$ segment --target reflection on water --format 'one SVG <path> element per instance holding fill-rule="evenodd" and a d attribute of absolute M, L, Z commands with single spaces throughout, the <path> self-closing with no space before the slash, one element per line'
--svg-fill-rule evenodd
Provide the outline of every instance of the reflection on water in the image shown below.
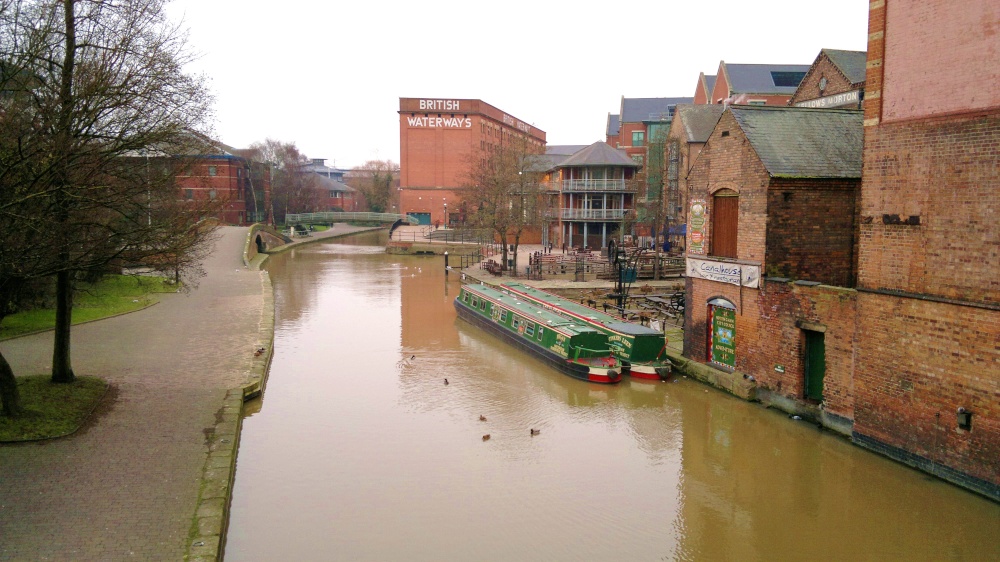
<path fill-rule="evenodd" d="M 226 554 L 227 560 L 901 560 L 1000 560 L 1000 506 L 866 452 L 816 428 L 683 379 L 676 383 L 624 381 L 621 385 L 594 385 L 572 379 L 457 319 L 451 302 L 459 288 L 456 274 L 446 283 L 442 257 L 402 257 L 383 254 L 384 233 L 302 248 L 268 260 L 277 298 L 275 354 L 265 398 L 243 427 Z"/>

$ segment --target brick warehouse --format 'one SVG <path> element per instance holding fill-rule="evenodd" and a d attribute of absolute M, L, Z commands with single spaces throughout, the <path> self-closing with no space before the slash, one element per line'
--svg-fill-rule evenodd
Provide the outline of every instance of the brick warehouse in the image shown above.
<path fill-rule="evenodd" d="M 862 115 L 860 111 L 758 106 L 733 106 L 723 112 L 688 175 L 690 203 L 687 248 L 687 297 L 684 355 L 727 372 L 753 375 L 760 400 L 821 420 L 829 427 L 849 435 L 853 415 L 852 356 L 856 299 L 853 290 L 838 288 L 852 285 L 855 259 L 854 218 L 862 165 Z"/>
<path fill-rule="evenodd" d="M 839 215 L 830 205 L 821 213 L 806 198 L 812 179 L 771 189 L 764 202 L 759 195 L 762 181 L 775 186 L 773 175 L 754 174 L 758 146 L 742 141 L 725 114 L 702 156 L 687 179 L 705 202 L 689 220 L 688 244 L 701 243 L 720 276 L 740 277 L 738 284 L 689 279 L 686 354 L 711 365 L 713 358 L 721 372 L 745 384 L 740 375 L 753 376 L 758 398 L 787 411 L 801 413 L 849 436 L 857 444 L 1000 501 L 1000 265 L 1000 92 L 982 85 L 998 83 L 1000 38 L 981 22 L 1000 22 L 1000 9 L 983 0 L 957 9 L 941 0 L 915 6 L 892 0 L 870 2 L 869 41 L 864 88 L 862 179 L 852 203 L 842 189 Z M 734 240 L 716 239 L 711 227 L 718 202 L 710 194 L 736 187 L 738 228 Z M 715 355 L 708 326 L 734 330 L 731 347 Z M 760 262 L 764 281 L 759 289 L 747 289 L 743 274 Z M 804 101 L 832 93 L 810 82 Z M 782 205 L 798 205 L 803 218 L 782 211 Z M 833 87 L 854 89 L 861 85 L 856 77 Z M 717 143 L 728 130 L 731 147 L 726 151 Z M 788 140 L 785 134 L 771 138 L 774 145 Z M 837 190 L 833 179 L 825 190 Z"/>
<path fill-rule="evenodd" d="M 966 1 L 959 10 L 945 0 L 909 3 L 893 0 L 870 1 L 868 58 L 866 83 L 864 176 L 860 204 L 857 361 L 855 375 L 854 442 L 1000 500 L 1000 199 L 1000 62 L 1000 6 L 989 0 Z"/>
<path fill-rule="evenodd" d="M 462 193 L 468 183 L 467 176 L 470 164 L 480 151 L 487 151 L 514 138 L 522 138 L 542 152 L 546 143 L 545 132 L 480 100 L 474 99 L 448 99 L 400 98 L 399 114 L 400 132 L 400 212 L 416 217 L 422 224 L 457 224 L 463 222 Z"/>

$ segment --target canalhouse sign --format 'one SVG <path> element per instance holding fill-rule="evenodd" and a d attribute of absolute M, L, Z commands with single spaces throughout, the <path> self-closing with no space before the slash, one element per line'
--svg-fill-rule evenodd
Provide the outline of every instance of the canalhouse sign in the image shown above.
<path fill-rule="evenodd" d="M 860 90 L 851 91 L 794 103 L 796 107 L 823 108 L 828 108 L 841 107 L 847 105 L 857 105 L 860 100 Z"/>
<path fill-rule="evenodd" d="M 759 288 L 760 272 L 760 266 L 687 258 L 686 262 L 687 276 L 691 278 L 696 278 L 754 288 Z"/>

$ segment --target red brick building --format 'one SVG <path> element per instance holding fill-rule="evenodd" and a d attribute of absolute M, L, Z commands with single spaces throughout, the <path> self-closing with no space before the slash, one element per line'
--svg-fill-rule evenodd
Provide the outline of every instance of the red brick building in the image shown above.
<path fill-rule="evenodd" d="M 840 287 L 852 287 L 855 258 L 855 209 L 861 176 L 862 114 L 856 111 L 777 107 L 731 106 L 722 114 L 687 177 L 690 193 L 687 240 L 685 355 L 727 373 L 738 372 L 755 378 L 759 398 L 784 409 L 816 418 L 831 428 L 849 434 L 853 412 L 851 348 L 854 338 L 854 292 Z"/>
<path fill-rule="evenodd" d="M 245 225 L 257 222 L 272 223 L 271 204 L 271 168 L 268 164 L 257 162 L 240 155 L 237 149 L 206 139 L 201 139 L 199 154 L 187 157 L 194 163 L 176 178 L 182 197 L 189 200 L 216 201 L 220 206 L 217 217 L 224 224 Z"/>
<path fill-rule="evenodd" d="M 861 109 L 861 102 L 864 97 L 864 90 L 866 70 L 866 52 L 822 49 L 789 101 L 788 105 L 804 107 L 827 108 Z"/>
<path fill-rule="evenodd" d="M 687 224 L 688 194 L 688 175 L 725 109 L 723 105 L 687 104 L 677 105 L 675 116 L 668 133 L 667 146 L 667 160 L 669 164 L 667 172 L 667 195 L 665 199 L 668 233 L 672 248 L 683 249 L 685 245 L 683 225 Z"/>
<path fill-rule="evenodd" d="M 692 103 L 700 105 L 705 104 L 712 104 L 712 95 L 716 80 L 716 75 L 705 75 L 704 73 L 700 73 L 696 87 L 694 97 Z"/>
<path fill-rule="evenodd" d="M 865 123 L 864 177 L 859 211 L 860 221 L 854 436 L 855 442 L 1000 501 L 1000 172 L 1000 33 L 1000 6 L 989 0 L 970 0 L 956 10 L 953 2 L 934 0 L 919 3 L 879 0 L 870 2 L 868 60 L 864 107 Z"/>
<path fill-rule="evenodd" d="M 400 132 L 400 177 L 399 196 L 400 212 L 416 217 L 423 224 L 456 224 L 461 218 L 462 192 L 468 184 L 468 170 L 478 154 L 517 139 L 523 139 L 542 152 L 546 143 L 545 132 L 480 100 L 474 99 L 400 98 L 399 114 Z"/>
<path fill-rule="evenodd" d="M 711 94 L 704 103 L 751 105 L 786 105 L 809 69 L 810 65 L 766 64 L 731 64 L 721 61 L 711 89 Z M 705 83 L 700 80 L 695 96 L 702 100 L 699 90 L 708 88 L 707 77 Z"/>

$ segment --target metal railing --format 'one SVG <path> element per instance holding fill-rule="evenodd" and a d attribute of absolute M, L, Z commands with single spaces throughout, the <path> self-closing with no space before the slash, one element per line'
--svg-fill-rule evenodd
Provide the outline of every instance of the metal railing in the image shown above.
<path fill-rule="evenodd" d="M 625 215 L 627 209 L 588 209 L 562 208 L 560 211 L 560 218 L 566 220 L 599 220 L 608 221 L 621 220 Z"/>
<path fill-rule="evenodd" d="M 547 183 L 546 187 L 551 190 L 557 190 L 563 192 L 616 192 L 627 193 L 635 192 L 636 188 L 633 182 L 628 182 L 623 179 L 570 179 Z"/>
<path fill-rule="evenodd" d="M 316 213 L 288 213 L 285 217 L 285 224 L 310 224 L 344 222 L 372 222 L 393 223 L 398 220 L 403 220 L 412 225 L 419 224 L 419 220 L 411 216 L 394 213 L 348 212 L 320 212 Z"/>

